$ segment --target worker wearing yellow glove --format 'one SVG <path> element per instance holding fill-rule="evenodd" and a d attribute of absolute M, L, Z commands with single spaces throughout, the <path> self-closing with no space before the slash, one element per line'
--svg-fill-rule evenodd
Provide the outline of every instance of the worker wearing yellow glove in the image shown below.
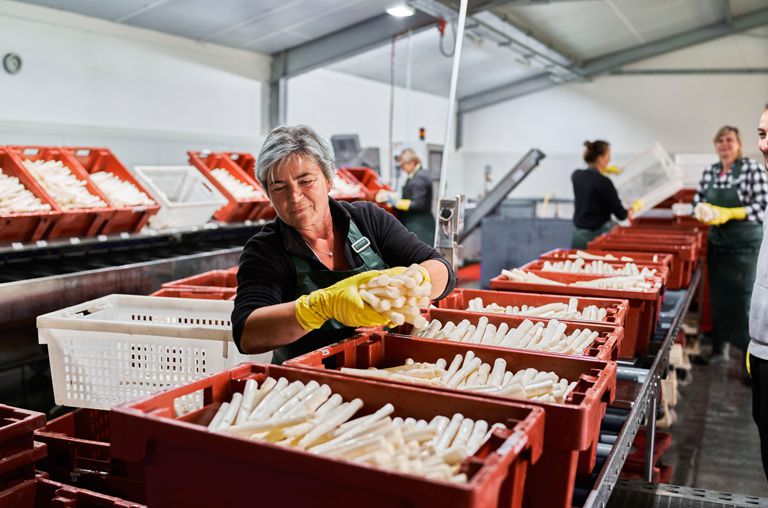
<path fill-rule="evenodd" d="M 399 220 L 407 229 L 411 231 L 422 241 L 430 246 L 434 244 L 434 235 L 436 227 L 435 219 L 432 213 L 432 183 L 427 173 L 423 168 L 418 156 L 413 149 L 406 149 L 398 156 L 397 161 L 400 168 L 407 176 L 401 195 L 391 191 L 379 191 L 375 198 L 377 202 L 389 204 L 398 211 L 397 215 Z"/>
<path fill-rule="evenodd" d="M 694 218 L 709 226 L 707 258 L 713 326 L 713 347 L 711 360 L 716 361 L 728 359 L 728 342 L 745 352 L 750 339 L 748 318 L 756 270 L 758 253 L 762 237 L 762 217 L 767 203 L 768 180 L 757 162 L 742 156 L 738 129 L 727 126 L 719 130 L 714 139 L 715 148 L 720 160 L 704 170 L 694 201 Z"/>
<path fill-rule="evenodd" d="M 299 297 L 296 301 L 296 319 L 303 328 L 308 331 L 319 329 L 328 321 L 332 319 L 344 325 L 353 327 L 368 326 L 379 326 L 387 324 L 389 320 L 364 303 L 358 292 L 358 287 L 364 284 L 373 278 L 384 273 L 378 270 L 370 270 L 344 279 L 328 287 L 315 290 L 308 294 Z"/>

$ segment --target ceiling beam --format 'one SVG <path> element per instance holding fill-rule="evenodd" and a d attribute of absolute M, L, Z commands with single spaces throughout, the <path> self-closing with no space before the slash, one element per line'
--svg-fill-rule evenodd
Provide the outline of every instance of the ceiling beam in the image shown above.
<path fill-rule="evenodd" d="M 612 72 L 624 66 L 649 58 L 745 31 L 768 24 L 768 9 L 762 9 L 733 19 L 729 25 L 726 21 L 696 29 L 659 40 L 585 61 L 583 65 L 573 70 L 589 78 L 602 74 Z M 510 83 L 493 89 L 460 99 L 458 110 L 463 113 L 490 106 L 494 104 L 546 89 L 566 81 L 557 81 L 547 74 L 543 73 L 532 77 Z"/>
<path fill-rule="evenodd" d="M 383 14 L 308 42 L 271 55 L 272 59 L 271 81 L 292 77 L 339 61 L 390 42 L 394 36 L 411 31 L 418 31 L 432 26 L 436 20 L 431 16 L 417 11 L 412 17 L 396 18 L 387 14 Z"/>
<path fill-rule="evenodd" d="M 762 67 L 754 68 L 679 68 L 657 69 L 618 69 L 610 72 L 611 75 L 734 75 L 757 74 L 768 74 L 768 68 Z"/>

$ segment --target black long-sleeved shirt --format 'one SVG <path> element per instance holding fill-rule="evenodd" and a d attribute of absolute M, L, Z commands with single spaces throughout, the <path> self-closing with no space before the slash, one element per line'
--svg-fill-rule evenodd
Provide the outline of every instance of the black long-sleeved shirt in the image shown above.
<path fill-rule="evenodd" d="M 295 230 L 277 218 L 248 240 L 241 255 L 237 277 L 238 283 L 237 294 L 232 315 L 233 337 L 239 349 L 241 336 L 248 317 L 255 309 L 296 300 L 296 273 L 291 254 L 306 258 L 312 270 L 327 270 Z M 332 220 L 338 231 L 346 239 L 350 220 L 354 220 L 362 234 L 369 239 L 374 250 L 388 266 L 406 266 L 436 258 L 445 264 L 449 272 L 449 282 L 440 299 L 454 289 L 456 281 L 455 275 L 449 264 L 431 247 L 422 242 L 393 216 L 370 202 L 338 202 L 329 198 Z M 310 332 L 299 340 L 280 349 L 279 360 L 300 355 L 350 336 L 354 333 L 352 327 L 329 332 L 318 330 Z M 345 258 L 350 267 L 360 267 L 363 261 L 346 240 L 345 247 Z"/>
<path fill-rule="evenodd" d="M 411 200 L 410 206 L 407 212 L 431 212 L 432 204 L 432 183 L 425 169 L 420 168 L 408 178 L 402 189 L 402 198 Z"/>
<path fill-rule="evenodd" d="M 574 171 L 571 177 L 575 199 L 575 208 L 573 220 L 575 226 L 582 229 L 595 230 L 609 221 L 612 214 L 620 220 L 626 219 L 628 214 L 619 197 L 615 187 L 610 179 L 602 174 L 596 168 L 590 167 L 588 168 Z"/>

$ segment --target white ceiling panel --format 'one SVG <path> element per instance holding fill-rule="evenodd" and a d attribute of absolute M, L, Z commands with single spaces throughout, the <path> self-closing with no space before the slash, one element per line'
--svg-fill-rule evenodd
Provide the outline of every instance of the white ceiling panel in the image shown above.
<path fill-rule="evenodd" d="M 115 1 L 93 0 L 18 0 L 23 2 L 81 14 L 87 16 L 105 19 L 112 21 L 116 20 L 128 14 L 144 7 L 152 1 L 142 0 L 125 0 Z"/>

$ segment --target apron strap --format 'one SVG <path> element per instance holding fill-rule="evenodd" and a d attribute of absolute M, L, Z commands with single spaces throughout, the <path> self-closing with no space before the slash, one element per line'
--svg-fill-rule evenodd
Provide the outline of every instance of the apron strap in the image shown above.
<path fill-rule="evenodd" d="M 386 269 L 386 267 L 381 259 L 373 249 L 370 240 L 362 234 L 358 227 L 352 219 L 350 219 L 349 230 L 347 237 L 350 242 L 352 250 L 356 252 L 360 256 L 364 266 L 369 270 L 382 269 Z"/>

